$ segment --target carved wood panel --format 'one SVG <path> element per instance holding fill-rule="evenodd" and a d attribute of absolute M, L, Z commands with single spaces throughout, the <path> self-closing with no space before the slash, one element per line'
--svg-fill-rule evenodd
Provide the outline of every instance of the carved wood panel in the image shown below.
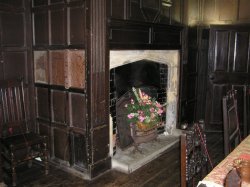
<path fill-rule="evenodd" d="M 62 125 L 68 125 L 68 113 L 67 96 L 67 92 L 58 90 L 51 90 L 51 118 L 52 122 L 58 123 Z"/>
<path fill-rule="evenodd" d="M 241 73 L 248 73 L 249 63 L 249 55 L 248 57 L 249 49 L 249 32 L 236 32 L 234 35 L 235 39 L 234 52 L 235 50 L 234 55 L 232 67 L 232 71 L 236 73 L 236 72 Z"/>
<path fill-rule="evenodd" d="M 70 121 L 70 126 L 81 129 L 86 130 L 86 99 L 85 94 L 76 93 L 70 92 L 69 95 L 69 103 Z"/>
<path fill-rule="evenodd" d="M 54 127 L 53 130 L 53 134 L 54 152 L 54 157 L 63 161 L 65 161 L 65 164 L 69 163 L 70 159 L 70 155 L 69 151 L 70 149 L 69 134 L 67 129 Z"/>
<path fill-rule="evenodd" d="M 86 22 L 85 3 L 83 0 L 82 5 L 78 6 L 74 6 L 68 7 L 68 14 L 69 30 L 68 37 L 69 39 L 68 44 L 71 45 L 80 45 L 85 44 L 85 28 Z"/>
<path fill-rule="evenodd" d="M 50 111 L 49 94 L 49 90 L 48 88 L 38 87 L 36 89 L 36 104 L 37 116 L 39 119 L 43 119 L 49 121 L 50 119 Z"/>
<path fill-rule="evenodd" d="M 3 66 L 4 78 L 6 79 L 16 77 L 24 77 L 27 82 L 28 76 L 28 71 L 27 66 L 28 56 L 27 51 L 16 51 L 12 50 L 14 51 L 8 51 L 2 52 L 3 56 Z"/>
<path fill-rule="evenodd" d="M 50 35 L 51 42 L 50 40 L 50 45 L 65 45 L 66 43 L 66 19 L 67 13 L 66 15 L 66 10 L 65 8 L 62 8 L 58 9 L 51 9 L 50 12 L 50 28 L 51 26 L 50 34 L 51 36 Z"/>
<path fill-rule="evenodd" d="M 40 10 L 33 13 L 34 27 L 33 25 L 34 40 L 34 45 L 37 46 L 47 46 L 49 43 L 49 31 L 48 26 L 49 28 L 48 21 L 48 10 Z"/>
<path fill-rule="evenodd" d="M 71 142 L 71 155 L 72 153 L 71 159 L 72 165 L 77 169 L 82 170 L 87 168 L 87 149 L 86 138 L 85 134 L 81 134 L 76 132 L 71 132 L 70 136 Z"/>
<path fill-rule="evenodd" d="M 1 12 L 2 31 L 2 46 L 14 46 L 23 47 L 26 45 L 25 42 L 25 36 L 24 32 L 25 26 L 24 27 L 25 21 L 25 16 L 22 12 L 18 13 L 8 12 L 3 12 L 2 14 Z"/>

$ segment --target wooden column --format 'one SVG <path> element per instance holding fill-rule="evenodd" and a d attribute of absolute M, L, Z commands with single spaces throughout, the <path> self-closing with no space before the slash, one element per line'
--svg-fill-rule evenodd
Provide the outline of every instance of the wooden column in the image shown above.
<path fill-rule="evenodd" d="M 88 159 L 89 173 L 91 178 L 92 178 L 103 172 L 111 168 L 111 160 L 109 154 L 109 65 L 107 41 L 107 12 L 106 8 L 107 0 L 88 0 L 87 19 L 87 36 L 88 40 L 87 45 L 87 96 L 88 116 L 87 131 L 88 155 Z"/>

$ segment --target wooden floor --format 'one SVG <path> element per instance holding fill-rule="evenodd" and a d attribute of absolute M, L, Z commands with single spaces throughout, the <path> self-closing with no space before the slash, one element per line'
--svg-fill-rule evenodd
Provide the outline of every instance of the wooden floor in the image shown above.
<path fill-rule="evenodd" d="M 153 161 L 141 168 L 137 170 L 131 174 L 124 174 L 114 170 L 110 170 L 101 176 L 91 181 L 87 181 L 56 168 L 52 166 L 50 168 L 50 172 L 48 176 L 44 176 L 41 172 L 38 177 L 38 174 L 31 170 L 25 170 L 25 173 L 21 176 L 19 176 L 19 186 L 28 187 L 34 186 L 35 187 L 43 186 L 44 187 L 81 187 L 114 187 L 118 186 L 129 187 L 135 187 L 139 186 L 148 187 L 175 187 L 180 186 L 180 154 L 179 145 L 176 145 L 172 150 L 168 151 Z M 208 149 L 214 164 L 215 165 L 223 159 L 222 135 L 217 133 L 207 134 L 207 141 Z"/>

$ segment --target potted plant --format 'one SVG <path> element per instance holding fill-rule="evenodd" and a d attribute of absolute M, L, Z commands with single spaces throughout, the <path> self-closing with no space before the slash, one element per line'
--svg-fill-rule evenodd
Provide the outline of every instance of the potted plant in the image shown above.
<path fill-rule="evenodd" d="M 156 99 L 151 97 L 139 89 L 137 89 L 133 87 L 132 89 L 134 96 L 135 97 L 131 98 L 130 103 L 125 105 L 127 109 L 128 114 L 127 115 L 128 122 L 129 122 L 131 126 L 136 126 L 136 129 L 139 130 L 146 131 L 155 128 L 161 124 L 162 115 L 165 110 L 165 106 L 166 104 L 163 105 L 156 101 Z"/>

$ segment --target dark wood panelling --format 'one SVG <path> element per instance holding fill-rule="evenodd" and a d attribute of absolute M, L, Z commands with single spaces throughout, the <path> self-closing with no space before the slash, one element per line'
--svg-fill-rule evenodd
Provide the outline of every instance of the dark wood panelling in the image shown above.
<path fill-rule="evenodd" d="M 109 3 L 110 9 L 110 16 L 113 18 L 122 19 L 126 19 L 126 15 L 127 7 L 126 0 L 110 0 L 110 5 Z"/>
<path fill-rule="evenodd" d="M 41 0 L 43 1 L 39 0 L 33 0 L 33 6 L 36 7 L 37 6 L 48 5 L 48 0 Z"/>
<path fill-rule="evenodd" d="M 42 11 L 37 11 L 33 13 L 33 18 L 34 22 L 33 26 L 34 38 L 34 45 L 39 46 L 47 46 L 49 43 L 49 37 L 48 20 L 48 10 L 40 10 Z"/>
<path fill-rule="evenodd" d="M 109 155 L 108 156 L 109 150 L 109 126 L 107 125 L 101 128 L 94 130 L 91 134 L 93 141 L 92 150 L 93 158 L 93 162 L 96 162 L 103 159 L 107 158 Z"/>
<path fill-rule="evenodd" d="M 64 3 L 64 0 L 50 0 L 50 4 L 55 4 Z"/>
<path fill-rule="evenodd" d="M 50 12 L 50 22 L 51 32 L 50 30 L 51 35 L 51 39 L 50 44 L 53 45 L 65 45 L 66 43 L 66 10 L 65 8 L 62 8 L 58 9 L 51 9 Z"/>
<path fill-rule="evenodd" d="M 106 13 L 107 15 L 106 8 L 106 0 L 101 2 L 97 0 L 92 0 L 89 5 L 91 10 L 89 11 L 90 15 L 88 15 L 89 19 L 89 25 L 91 32 L 91 37 L 88 38 L 88 45 L 91 50 L 87 53 L 89 75 L 88 80 L 88 87 L 89 113 L 91 128 L 93 128 L 104 125 L 104 124 L 108 124 L 109 119 L 108 118 L 108 109 L 109 101 L 108 103 L 109 83 L 109 71 L 108 56 L 108 52 L 106 39 L 107 33 L 107 29 L 106 20 L 107 22 Z"/>
<path fill-rule="evenodd" d="M 6 51 L 4 52 L 3 53 L 4 70 L 4 75 L 5 79 L 16 77 L 24 77 L 27 82 L 27 72 L 28 74 L 27 65 L 27 52 L 25 51 L 19 51 L 21 52 L 15 51 Z"/>
<path fill-rule="evenodd" d="M 180 49 L 181 37 L 181 33 L 182 27 L 157 24 L 139 22 L 129 21 L 116 20 L 112 19 L 110 25 L 110 35 L 109 40 L 111 50 L 112 49 L 122 48 L 123 49 L 146 49 L 144 48 L 152 49 L 167 48 L 176 49 Z"/>
<path fill-rule="evenodd" d="M 89 132 L 87 140 L 87 143 L 89 147 L 88 152 L 88 160 L 90 176 L 91 178 L 110 168 L 111 164 L 110 157 L 108 153 L 109 141 L 109 108 L 109 68 L 107 38 L 107 14 L 106 10 L 107 0 L 100 1 L 98 0 L 92 0 L 88 2 L 89 11 L 87 16 L 89 19 L 89 25 L 86 26 L 90 29 L 91 37 L 88 38 L 88 47 L 91 50 L 87 51 L 88 82 L 87 88 L 88 124 L 87 132 Z M 102 167 L 94 167 L 94 165 L 100 165 L 101 163 Z"/>
<path fill-rule="evenodd" d="M 84 94 L 76 93 L 69 92 L 69 103 L 70 121 L 70 126 L 78 128 L 85 130 L 86 130 L 86 99 Z"/>
<path fill-rule="evenodd" d="M 183 0 L 178 0 L 172 1 L 172 6 L 168 7 L 162 5 L 162 1 L 160 0 L 111 0 L 108 5 L 109 15 L 111 18 L 116 19 L 127 20 L 145 22 L 157 23 L 168 24 L 172 25 L 179 24 L 182 22 L 182 6 Z"/>
<path fill-rule="evenodd" d="M 33 51 L 34 63 L 34 70 L 35 82 L 37 83 L 41 83 L 48 84 L 49 82 L 49 72 L 48 51 Z"/>
<path fill-rule="evenodd" d="M 70 150 L 69 144 L 70 146 L 69 139 L 69 134 L 67 130 L 68 129 L 64 129 L 55 127 L 53 129 L 53 136 L 54 150 L 54 154 L 55 158 L 59 159 L 66 162 L 66 165 L 69 161 L 70 159 L 69 148 Z"/>
<path fill-rule="evenodd" d="M 158 46 L 159 44 L 165 46 L 170 46 L 174 48 L 179 47 L 180 49 L 181 43 L 181 28 L 178 27 L 174 28 L 176 27 L 158 26 L 154 26 L 153 29 L 153 42 L 152 42 L 154 46 Z"/>
<path fill-rule="evenodd" d="M 64 125 L 69 125 L 67 124 L 68 120 L 68 109 L 67 100 L 67 96 L 65 91 L 55 90 L 51 90 L 51 114 L 52 122 L 55 122 Z"/>
<path fill-rule="evenodd" d="M 236 85 L 236 86 L 244 87 L 244 85 L 248 85 L 250 81 L 248 73 L 249 69 L 249 26 L 245 25 L 246 26 L 220 26 L 213 25 L 215 26 L 211 26 L 210 34 L 208 66 L 208 83 L 207 88 L 206 111 L 206 123 L 209 130 L 222 130 L 222 123 L 221 104 L 222 98 L 228 90 Z M 245 114 L 239 118 L 246 118 Z M 239 88 L 240 92 L 242 92 L 243 88 Z M 239 108 L 243 108 L 244 106 L 239 106 Z M 240 102 L 241 105 L 245 102 Z"/>
<path fill-rule="evenodd" d="M 70 7 L 68 8 L 69 14 L 69 21 L 68 19 L 69 25 L 69 45 L 72 45 L 85 44 L 85 27 L 86 21 L 85 8 L 85 3 L 84 3 L 79 7 Z"/>
<path fill-rule="evenodd" d="M 112 21 L 111 25 L 110 36 L 110 45 L 112 46 L 116 44 L 121 45 L 130 45 L 134 46 L 143 45 L 148 45 L 150 42 L 151 33 L 150 32 L 150 26 L 141 25 L 140 23 L 130 22 L 116 22 Z"/>
<path fill-rule="evenodd" d="M 49 92 L 48 88 L 37 87 L 36 90 L 36 99 L 37 113 L 37 117 L 41 119 L 44 119 L 48 121 L 50 120 L 50 113 L 49 96 Z"/>
<path fill-rule="evenodd" d="M 227 72 L 228 70 L 228 62 L 229 38 L 230 33 L 227 31 L 218 31 L 217 33 L 216 31 L 215 45 L 216 43 L 214 50 L 214 62 L 215 60 L 214 66 L 214 70 L 216 71 L 220 71 Z"/>
<path fill-rule="evenodd" d="M 241 73 L 246 73 L 248 72 L 249 60 L 249 32 L 236 32 L 235 35 L 235 41 L 238 41 L 235 43 L 234 50 L 234 61 L 232 66 L 233 70 L 231 71 L 235 72 L 239 72 L 237 73 L 243 72 Z"/>
<path fill-rule="evenodd" d="M 84 134 L 80 134 L 75 132 L 70 133 L 71 143 L 71 163 L 75 168 L 80 170 L 87 169 L 87 150 L 86 137 Z"/>
<path fill-rule="evenodd" d="M 130 0 L 129 3 L 129 10 L 128 19 L 131 20 L 141 21 L 145 21 L 145 18 L 140 8 L 140 0 Z"/>
<path fill-rule="evenodd" d="M 18 46 L 22 47 L 25 46 L 25 37 L 24 33 L 25 25 L 24 27 L 25 22 L 24 13 L 16 13 L 10 12 L 12 13 L 3 13 L 1 14 L 2 18 L 1 17 L 2 25 L 2 44 L 0 45 L 7 46 Z"/>

